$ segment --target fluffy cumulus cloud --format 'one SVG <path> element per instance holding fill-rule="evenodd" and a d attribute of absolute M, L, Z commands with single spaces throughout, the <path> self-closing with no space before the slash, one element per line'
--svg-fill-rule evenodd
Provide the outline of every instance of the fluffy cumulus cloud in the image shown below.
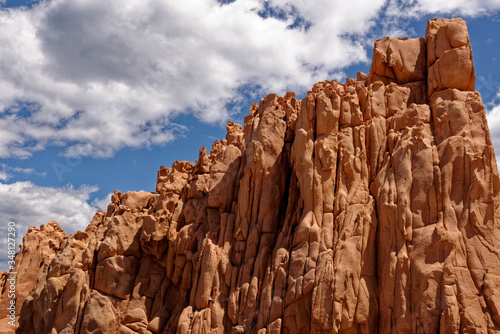
<path fill-rule="evenodd" d="M 475 16 L 487 14 L 500 10 L 500 0 L 452 0 L 446 1 L 424 0 L 388 0 L 387 14 L 392 16 L 407 17 L 418 17 L 425 14 L 432 13 L 437 13 L 458 15 L 465 16 Z"/>
<path fill-rule="evenodd" d="M 8 222 L 15 222 L 17 244 L 21 243 L 22 238 L 30 225 L 39 228 L 42 224 L 46 225 L 49 221 L 56 220 L 65 231 L 69 234 L 80 230 L 84 230 L 97 210 L 97 208 L 87 203 L 91 194 L 99 189 L 95 186 L 83 186 L 77 189 L 70 187 L 61 188 L 43 187 L 37 186 L 29 182 L 17 182 L 9 184 L 4 183 L 0 183 L 0 217 L 1 226 L 5 229 L 3 235 L 7 235 L 7 230 Z M 0 270 L 6 270 L 6 255 L 4 251 L 0 258 Z M 0 248 L 7 249 L 7 241 L 5 237 L 0 240 Z"/>
<path fill-rule="evenodd" d="M 306 89 L 316 81 L 334 78 L 346 66 L 368 59 L 359 38 L 374 25 L 373 20 L 384 4 L 384 0 L 342 1 L 317 0 L 313 6 L 309 1 L 253 0 L 223 3 L 213 0 L 164 1 L 146 0 L 101 1 L 97 0 L 46 0 L 29 7 L 0 10 L 0 41 L 2 48 L 0 55 L 0 126 L 0 157 L 27 157 L 49 145 L 60 145 L 67 156 L 109 156 L 123 147 L 141 147 L 159 144 L 172 140 L 179 129 L 171 120 L 179 112 L 188 112 L 207 122 L 223 121 L 242 100 L 244 94 Z"/>
<path fill-rule="evenodd" d="M 196 0 L 175 1 L 139 0 L 104 1 L 94 0 L 42 0 L 30 7 L 5 8 L 0 11 L 0 45 L 0 86 L 0 157 L 28 157 L 50 145 L 61 146 L 65 155 L 107 157 L 123 147 L 142 147 L 161 144 L 172 140 L 181 128 L 171 121 L 179 113 L 190 113 L 207 122 L 223 122 L 242 102 L 244 96 L 307 89 L 316 81 L 341 77 L 344 67 L 367 60 L 364 42 L 378 19 L 392 23 L 387 32 L 398 32 L 401 15 L 414 17 L 428 13 L 450 13 L 473 15 L 498 10 L 500 0 L 445 1 L 413 0 L 308 1 L 304 0 L 238 0 L 234 1 Z"/>

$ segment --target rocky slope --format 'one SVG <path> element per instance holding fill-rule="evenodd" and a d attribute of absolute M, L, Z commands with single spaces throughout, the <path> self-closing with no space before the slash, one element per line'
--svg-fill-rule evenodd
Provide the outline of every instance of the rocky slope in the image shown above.
<path fill-rule="evenodd" d="M 176 162 L 170 168 L 160 167 L 155 193 L 115 192 L 106 213 L 98 212 L 86 230 L 66 237 L 53 222 L 49 225 L 58 241 L 51 246 L 29 242 L 34 238 L 45 240 L 46 229 L 29 231 L 18 257 L 18 271 L 27 271 L 25 292 L 34 287 L 21 305 L 18 333 L 273 333 L 500 333 L 500 241 L 499 176 L 481 97 L 474 89 L 474 71 L 467 27 L 462 19 L 441 19 L 428 22 L 425 39 L 383 39 L 376 42 L 371 70 L 343 84 L 328 81 L 317 83 L 301 102 L 291 92 L 282 97 L 272 94 L 251 106 L 244 127 L 228 122 L 226 138 L 214 143 L 209 155 L 203 147 L 196 163 Z"/>

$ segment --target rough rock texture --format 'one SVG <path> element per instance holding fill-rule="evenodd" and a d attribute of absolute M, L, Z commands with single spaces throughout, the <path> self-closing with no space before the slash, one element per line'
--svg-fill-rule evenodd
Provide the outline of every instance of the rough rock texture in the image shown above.
<path fill-rule="evenodd" d="M 7 279 L 15 278 L 15 287 L 16 307 L 15 317 L 16 325 L 24 301 L 31 290 L 35 287 L 37 280 L 47 269 L 53 258 L 64 248 L 67 239 L 67 235 L 54 220 L 38 229 L 30 227 L 23 239 L 23 243 L 19 252 L 15 258 L 15 266 L 14 270 L 1 273 L 0 280 L 0 333 L 14 333 L 14 327 L 8 324 L 11 319 L 7 317 L 9 314 L 10 301 L 14 299 L 9 297 L 11 283 Z"/>
<path fill-rule="evenodd" d="M 454 88 L 466 91 L 473 91 L 475 84 L 475 77 L 471 47 L 467 30 L 466 23 L 461 19 L 456 18 L 449 20 L 445 19 L 429 21 L 426 31 L 427 63 L 428 69 L 428 77 L 427 79 L 429 96 L 438 91 L 448 88 Z"/>
<path fill-rule="evenodd" d="M 461 19 L 431 20 L 424 39 L 384 39 L 376 42 L 371 72 L 341 84 L 334 82 L 318 82 L 301 102 L 291 92 L 282 97 L 270 95 L 251 107 L 243 127 L 228 122 L 226 138 L 214 143 L 209 155 L 202 147 L 196 164 L 176 161 L 171 168 L 160 167 L 155 193 L 115 192 L 106 213 L 98 212 L 87 229 L 70 236 L 38 280 L 23 305 L 18 333 L 269 333 L 500 333 L 500 239 L 499 176 L 480 94 L 474 91 L 474 73 L 466 25 Z"/>

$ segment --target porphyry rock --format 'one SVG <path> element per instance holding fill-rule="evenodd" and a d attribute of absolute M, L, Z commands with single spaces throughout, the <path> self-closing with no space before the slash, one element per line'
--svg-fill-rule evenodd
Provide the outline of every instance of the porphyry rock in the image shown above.
<path fill-rule="evenodd" d="M 282 97 L 272 94 L 252 105 L 242 127 L 229 121 L 226 138 L 214 143 L 209 153 L 202 147 L 196 163 L 174 161 L 171 168 L 160 167 L 155 193 L 115 192 L 106 213 L 99 211 L 85 231 L 63 238 L 43 257 L 22 251 L 16 257 L 22 271 L 33 267 L 40 272 L 24 279 L 29 281 L 16 333 L 259 333 L 500 333 L 500 180 L 480 94 L 474 91 L 474 73 L 466 24 L 460 19 L 429 21 L 425 39 L 386 39 L 376 41 L 372 67 L 368 75 L 361 74 L 343 84 L 333 81 L 318 82 L 301 102 L 291 92 Z M 30 238 L 43 232 L 29 232 L 22 250 L 30 249 Z M 49 247 L 46 240 L 38 248 Z"/>
<path fill-rule="evenodd" d="M 429 20 L 426 31 L 427 63 L 429 73 L 427 79 L 429 97 L 435 92 L 449 88 L 454 88 L 466 91 L 473 91 L 475 84 L 475 73 L 472 58 L 472 52 L 466 24 L 462 19 L 454 18 L 452 19 L 437 19 Z"/>
<path fill-rule="evenodd" d="M 18 326 L 18 321 L 22 306 L 29 293 L 36 285 L 39 278 L 47 269 L 53 258 L 60 253 L 65 246 L 67 239 L 67 235 L 55 221 L 51 221 L 45 225 L 41 225 L 39 229 L 32 227 L 29 228 L 27 233 L 23 238 L 23 242 L 19 251 L 11 265 L 15 265 L 11 270 L 1 273 L 0 280 L 1 297 L 0 298 L 0 333 L 14 333 L 14 329 Z M 12 314 L 10 310 L 12 301 L 15 301 L 14 308 L 15 308 L 14 317 L 11 317 Z M 12 320 L 15 320 L 15 326 L 12 326 Z"/>
<path fill-rule="evenodd" d="M 412 39 L 406 38 L 391 38 L 387 37 L 375 42 L 373 54 L 373 60 L 368 79 L 370 83 L 380 80 L 386 84 L 393 82 L 400 84 L 425 80 L 427 73 L 425 42 L 424 38 L 416 38 Z"/>

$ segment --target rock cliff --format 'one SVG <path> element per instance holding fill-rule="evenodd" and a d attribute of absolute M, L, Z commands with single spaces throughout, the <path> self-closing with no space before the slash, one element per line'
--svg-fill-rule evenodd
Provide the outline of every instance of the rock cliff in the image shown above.
<path fill-rule="evenodd" d="M 343 84 L 328 81 L 317 83 L 301 102 L 291 92 L 282 97 L 272 94 L 252 106 L 243 126 L 228 122 L 226 138 L 214 143 L 209 154 L 202 147 L 196 164 L 176 161 L 171 168 L 160 167 L 155 192 L 114 192 L 106 213 L 99 211 L 85 231 L 66 236 L 54 222 L 39 230 L 30 230 L 16 259 L 24 283 L 18 302 L 20 315 L 18 333 L 193 333 L 500 333 L 500 181 L 481 96 L 474 89 L 475 76 L 467 27 L 462 19 L 430 19 L 425 38 L 386 38 L 375 42 L 373 62 L 368 75 L 361 74 Z"/>

